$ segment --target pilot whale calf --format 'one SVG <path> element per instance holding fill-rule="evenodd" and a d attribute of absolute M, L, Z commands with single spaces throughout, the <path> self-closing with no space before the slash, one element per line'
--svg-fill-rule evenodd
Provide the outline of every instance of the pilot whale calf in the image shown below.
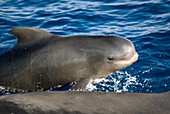
<path fill-rule="evenodd" d="M 76 83 L 73 89 L 80 89 L 84 88 L 91 80 L 104 77 L 116 71 L 125 68 L 133 63 L 138 60 L 138 55 L 135 49 L 133 44 L 129 40 L 122 38 L 114 36 L 72 36 L 63 38 L 42 30 L 35 28 L 22 27 L 20 28 L 16 28 L 9 31 L 9 34 L 12 34 L 18 37 L 18 44 L 8 52 L 0 56 L 0 86 L 2 86 L 20 89 L 27 90 L 31 90 L 44 89 L 60 85 L 64 85 L 72 82 Z"/>
<path fill-rule="evenodd" d="M 2 114 L 170 114 L 170 92 L 158 93 L 112 93 L 106 92 L 108 93 L 89 92 L 67 91 L 59 91 L 61 92 L 55 91 L 57 92 L 37 92 L 22 94 L 18 94 L 2 96 L 0 98 L 0 110 Z"/>

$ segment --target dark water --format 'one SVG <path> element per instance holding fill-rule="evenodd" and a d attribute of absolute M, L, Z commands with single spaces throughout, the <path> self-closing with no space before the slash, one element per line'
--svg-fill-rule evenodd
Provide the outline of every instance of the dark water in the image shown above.
<path fill-rule="evenodd" d="M 139 55 L 139 60 L 134 64 L 127 68 L 123 70 L 119 71 L 113 75 L 101 80 L 97 80 L 93 82 L 93 85 L 90 85 L 85 89 L 89 91 L 124 92 L 162 92 L 170 90 L 170 1 L 166 0 L 96 0 L 36 0 L 0 0 L 0 53 L 1 55 L 7 51 L 15 45 L 16 45 L 17 41 L 16 37 L 11 36 L 7 34 L 7 31 L 13 28 L 23 26 L 40 28 L 53 33 L 59 36 L 86 35 L 115 35 L 127 38 L 131 40 L 134 44 Z M 8 92 L 7 90 L 3 90 L 0 94 L 8 94 L 14 92 Z"/>

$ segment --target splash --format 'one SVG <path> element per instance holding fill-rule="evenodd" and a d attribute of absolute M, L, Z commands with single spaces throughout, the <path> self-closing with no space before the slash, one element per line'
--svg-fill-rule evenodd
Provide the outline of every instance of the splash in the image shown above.
<path fill-rule="evenodd" d="M 95 79 L 91 84 L 87 85 L 87 87 L 82 91 L 88 91 L 103 92 L 129 92 L 130 90 L 130 86 L 136 85 L 135 86 L 139 85 L 137 86 L 142 86 L 142 83 L 139 82 L 137 76 L 134 76 L 129 73 L 126 71 L 117 71 L 115 74 L 111 75 L 110 74 L 107 78 Z"/>

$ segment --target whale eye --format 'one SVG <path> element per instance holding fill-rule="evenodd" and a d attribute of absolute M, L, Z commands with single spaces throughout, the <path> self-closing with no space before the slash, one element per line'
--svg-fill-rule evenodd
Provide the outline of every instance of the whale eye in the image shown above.
<path fill-rule="evenodd" d="M 108 57 L 107 60 L 110 61 L 114 60 L 114 58 L 112 57 Z"/>

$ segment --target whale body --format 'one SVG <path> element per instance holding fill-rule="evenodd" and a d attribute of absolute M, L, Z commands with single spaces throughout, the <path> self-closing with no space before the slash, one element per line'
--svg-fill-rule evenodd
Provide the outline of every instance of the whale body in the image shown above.
<path fill-rule="evenodd" d="M 0 96 L 0 110 L 2 114 L 36 114 L 170 114 L 170 90 L 169 92 L 159 93 L 114 93 L 110 92 L 104 93 L 92 92 L 88 92 L 66 91 L 59 91 L 61 92 L 55 91 L 57 92 L 35 92 L 23 94 L 16 94 L 12 95 Z"/>
<path fill-rule="evenodd" d="M 9 34 L 12 34 L 18 37 L 18 44 L 8 52 L 0 56 L 0 86 L 2 86 L 20 89 L 27 90 L 32 90 L 45 89 L 74 82 L 76 83 L 73 89 L 80 89 L 85 88 L 88 83 L 92 80 L 98 78 L 102 78 L 118 70 L 125 68 L 133 63 L 138 60 L 138 55 L 132 42 L 126 39 L 115 36 L 72 36 L 63 38 L 42 30 L 35 28 L 22 27 L 20 28 L 16 28 L 9 31 Z"/>

